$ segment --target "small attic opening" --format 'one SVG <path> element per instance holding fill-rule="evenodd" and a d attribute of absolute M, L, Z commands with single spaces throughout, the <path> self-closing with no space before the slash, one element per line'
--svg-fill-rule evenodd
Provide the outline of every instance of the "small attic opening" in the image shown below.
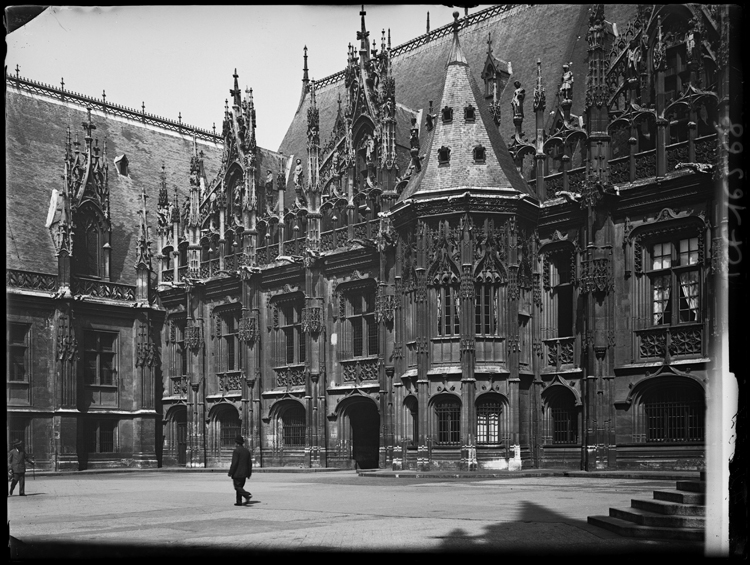
<path fill-rule="evenodd" d="M 114 164 L 116 169 L 119 176 L 123 176 L 128 177 L 129 175 L 129 162 L 127 156 L 124 154 L 119 156 L 114 159 Z"/>
<path fill-rule="evenodd" d="M 451 151 L 449 147 L 441 146 L 438 150 L 438 161 L 439 165 L 449 165 L 450 159 L 450 153 Z"/>
<path fill-rule="evenodd" d="M 464 108 L 464 118 L 465 122 L 470 123 L 475 122 L 476 116 L 476 109 L 470 104 Z"/>
<path fill-rule="evenodd" d="M 449 123 L 453 121 L 453 109 L 450 107 L 446 106 L 446 107 L 442 109 L 442 119 L 443 123 Z"/>
<path fill-rule="evenodd" d="M 480 144 L 473 148 L 473 158 L 475 164 L 484 164 L 486 161 L 486 149 Z"/>

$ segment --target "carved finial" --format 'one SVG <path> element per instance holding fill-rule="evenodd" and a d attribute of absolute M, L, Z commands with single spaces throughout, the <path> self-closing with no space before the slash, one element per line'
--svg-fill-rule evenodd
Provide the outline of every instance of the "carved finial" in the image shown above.
<path fill-rule="evenodd" d="M 20 69 L 18 64 L 17 64 L 15 69 L 16 77 L 17 79 L 19 76 Z"/>
<path fill-rule="evenodd" d="M 96 129 L 96 127 L 93 123 L 91 119 L 91 107 L 87 107 L 87 121 L 82 123 L 83 128 L 86 130 L 87 134 L 85 139 L 89 145 L 92 138 L 92 133 L 91 135 L 92 130 Z"/>
<path fill-rule="evenodd" d="M 102 95 L 102 97 L 105 104 L 106 102 L 106 94 L 105 90 L 103 90 Z"/>
<path fill-rule="evenodd" d="M 367 40 L 369 33 L 366 29 L 365 19 L 366 11 L 364 10 L 364 6 L 363 4 L 360 12 L 361 20 L 361 31 L 357 32 L 357 37 L 361 42 L 360 50 L 367 50 Z"/>
<path fill-rule="evenodd" d="M 488 56 L 492 54 L 492 47 L 491 32 L 488 33 L 487 46 L 487 52 Z"/>
<path fill-rule="evenodd" d="M 303 51 L 304 49 L 303 61 L 304 59 L 303 72 L 303 80 L 302 78 L 303 83 L 307 84 L 309 80 L 308 75 L 308 57 L 307 53 L 308 49 L 305 44 Z"/>
<path fill-rule="evenodd" d="M 61 90 L 65 90 L 64 89 L 65 82 L 64 84 L 64 78 L 61 78 Z"/>
<path fill-rule="evenodd" d="M 142 102 L 142 113 L 145 114 L 145 102 Z"/>
<path fill-rule="evenodd" d="M 426 23 L 426 33 L 429 34 L 430 32 L 430 15 L 428 10 L 427 14 Z"/>
<path fill-rule="evenodd" d="M 230 94 L 233 96 L 233 100 L 234 106 L 240 107 L 241 103 L 241 99 L 240 98 L 241 94 L 241 90 L 238 84 L 238 76 L 236 68 L 233 75 L 234 81 L 234 87 L 230 90 Z"/>
<path fill-rule="evenodd" d="M 534 91 L 534 95 L 533 108 L 535 112 L 540 111 L 544 111 L 546 105 L 544 88 L 542 82 L 541 63 L 541 59 L 537 59 L 537 83 Z"/>

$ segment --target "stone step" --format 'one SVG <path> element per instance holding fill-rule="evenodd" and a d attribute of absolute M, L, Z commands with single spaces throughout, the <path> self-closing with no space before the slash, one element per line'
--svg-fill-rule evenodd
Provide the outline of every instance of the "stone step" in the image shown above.
<path fill-rule="evenodd" d="M 677 490 L 687 491 L 692 492 L 701 493 L 705 493 L 706 489 L 706 485 L 705 481 L 686 480 L 677 481 L 676 486 Z"/>
<path fill-rule="evenodd" d="M 659 500 L 631 499 L 631 507 L 649 511 L 665 515 L 694 516 L 705 516 L 705 506 L 693 504 L 685 504 Z"/>
<path fill-rule="evenodd" d="M 610 517 L 618 518 L 627 521 L 640 525 L 658 527 L 683 528 L 705 528 L 705 517 L 699 516 L 665 515 L 641 509 L 635 508 L 624 509 L 610 508 Z"/>
<path fill-rule="evenodd" d="M 698 541 L 702 542 L 704 539 L 704 530 L 701 528 L 689 528 L 657 527 L 640 525 L 621 519 L 609 516 L 588 516 L 588 523 L 608 530 L 626 537 L 654 539 L 664 539 Z"/>
<path fill-rule="evenodd" d="M 673 490 L 654 490 L 653 495 L 654 499 L 681 503 L 686 504 L 694 504 L 705 505 L 705 494 Z"/>

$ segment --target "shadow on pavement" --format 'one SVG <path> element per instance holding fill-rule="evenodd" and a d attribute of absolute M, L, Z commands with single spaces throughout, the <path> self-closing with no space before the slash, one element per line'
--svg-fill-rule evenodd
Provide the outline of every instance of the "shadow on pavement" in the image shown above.
<path fill-rule="evenodd" d="M 702 544 L 678 543 L 661 540 L 649 540 L 621 537 L 604 530 L 594 533 L 598 529 L 583 520 L 572 519 L 538 504 L 528 501 L 523 503 L 519 519 L 487 526 L 481 535 L 471 535 L 461 528 L 456 528 L 444 536 L 436 537 L 443 540 L 438 552 L 445 553 L 488 552 L 524 556 L 554 556 L 558 558 L 562 555 L 595 555 L 610 554 L 619 556 L 628 555 L 660 554 L 702 556 L 703 552 Z M 606 547 L 608 539 L 616 541 L 610 547 Z M 632 542 L 630 547 L 623 547 L 623 543 Z M 591 538 L 600 538 L 595 541 Z"/>

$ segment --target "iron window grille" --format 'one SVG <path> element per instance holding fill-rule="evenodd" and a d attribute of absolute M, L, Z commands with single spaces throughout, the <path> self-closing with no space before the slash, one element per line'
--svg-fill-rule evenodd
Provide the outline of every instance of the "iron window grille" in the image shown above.
<path fill-rule="evenodd" d="M 647 422 L 646 442 L 699 442 L 704 441 L 705 433 L 705 406 L 703 400 L 694 395 L 675 387 L 670 387 L 656 392 L 650 399 L 646 400 L 644 408 Z"/>
<path fill-rule="evenodd" d="M 241 426 L 239 416 L 236 412 L 236 410 L 231 409 L 225 411 L 219 422 L 220 434 L 220 448 L 230 448 L 234 447 L 236 438 L 241 432 Z"/>
<path fill-rule="evenodd" d="M 282 416 L 282 441 L 284 446 L 293 447 L 305 446 L 305 410 L 300 406 L 295 406 L 287 409 Z"/>
<path fill-rule="evenodd" d="M 503 405 L 498 401 L 487 401 L 479 404 L 476 411 L 477 417 L 477 430 L 476 434 L 478 444 L 499 444 L 502 440 L 500 426 L 503 413 Z"/>
<path fill-rule="evenodd" d="M 116 452 L 117 433 L 118 421 L 113 419 L 105 419 L 101 420 L 94 420 L 89 422 L 87 433 L 87 440 L 86 444 L 88 453 L 112 453 Z"/>
<path fill-rule="evenodd" d="M 560 401 L 551 407 L 551 413 L 553 428 L 553 444 L 568 444 L 577 443 L 578 439 L 577 420 L 577 414 L 574 407 Z"/>
<path fill-rule="evenodd" d="M 437 420 L 437 445 L 447 446 L 460 444 L 460 405 L 457 401 L 451 400 L 445 400 L 435 404 L 435 412 Z"/>

